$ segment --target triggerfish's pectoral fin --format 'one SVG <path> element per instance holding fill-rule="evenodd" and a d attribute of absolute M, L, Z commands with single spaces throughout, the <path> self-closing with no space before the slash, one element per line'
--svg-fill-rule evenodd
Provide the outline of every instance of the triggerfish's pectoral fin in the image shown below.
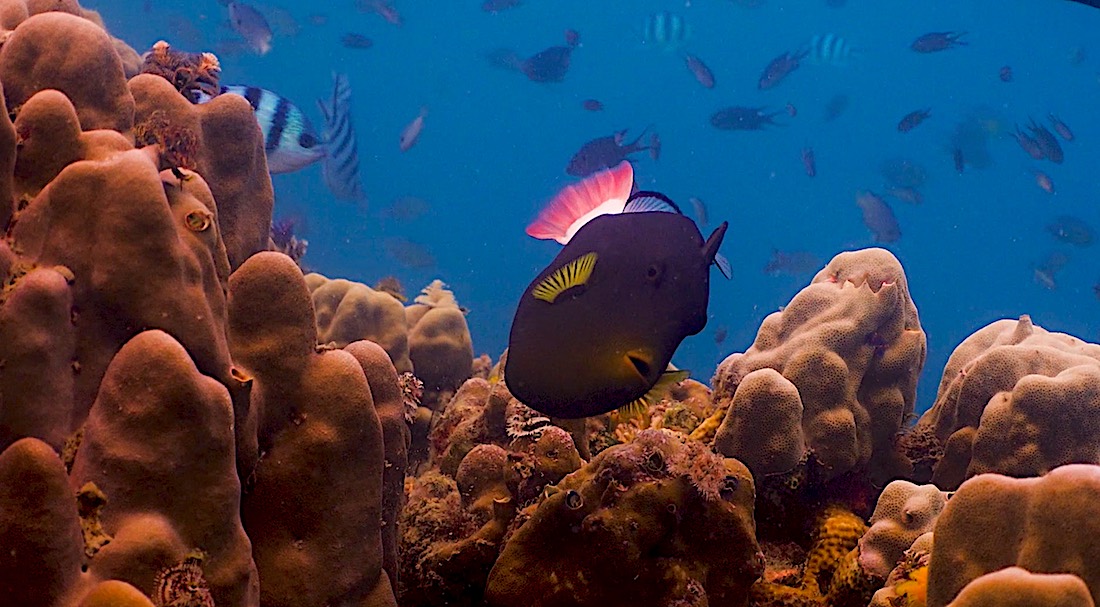
<path fill-rule="evenodd" d="M 581 285 L 586 284 L 590 277 L 597 261 L 597 256 L 596 252 L 590 252 L 564 265 L 547 277 L 532 289 L 532 297 L 551 303 L 562 293 L 571 288 Z"/>
<path fill-rule="evenodd" d="M 322 160 L 322 173 L 326 185 L 336 198 L 348 200 L 359 200 L 364 197 L 360 179 L 356 137 L 351 116 L 351 89 L 346 75 L 333 73 L 334 85 L 333 95 L 328 105 L 323 101 L 318 102 L 325 120 L 324 130 L 321 136 L 325 146 L 325 155 Z"/>
<path fill-rule="evenodd" d="M 687 379 L 690 375 L 690 371 L 676 369 L 670 364 L 668 369 L 663 372 L 657 382 L 642 396 L 621 407 L 617 411 L 619 418 L 623 420 L 644 415 L 648 408 L 661 400 L 677 384 Z"/>
<path fill-rule="evenodd" d="M 713 263 L 717 265 L 722 274 L 728 279 L 732 279 L 732 269 L 730 263 L 726 257 L 718 253 L 728 227 L 728 222 L 723 222 L 712 233 L 703 246 L 703 254 L 708 264 Z"/>
<path fill-rule="evenodd" d="M 626 202 L 630 196 L 633 184 L 633 169 L 629 162 L 624 161 L 615 167 L 598 172 L 578 182 L 565 187 L 555 197 L 526 228 L 526 234 L 539 239 L 553 239 L 564 245 L 587 222 L 598 215 L 621 213 Z"/>

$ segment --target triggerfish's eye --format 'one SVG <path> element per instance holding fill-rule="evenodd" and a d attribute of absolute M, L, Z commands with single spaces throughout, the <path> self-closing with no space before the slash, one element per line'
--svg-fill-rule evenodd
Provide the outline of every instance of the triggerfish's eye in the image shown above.
<path fill-rule="evenodd" d="M 202 232 L 208 229 L 211 224 L 211 219 L 210 214 L 199 210 L 196 210 L 189 213 L 185 216 L 185 222 L 188 228 L 195 232 Z"/>
<path fill-rule="evenodd" d="M 663 273 L 663 267 L 659 264 L 655 263 L 648 266 L 646 270 L 646 280 L 656 285 L 660 283 Z"/>

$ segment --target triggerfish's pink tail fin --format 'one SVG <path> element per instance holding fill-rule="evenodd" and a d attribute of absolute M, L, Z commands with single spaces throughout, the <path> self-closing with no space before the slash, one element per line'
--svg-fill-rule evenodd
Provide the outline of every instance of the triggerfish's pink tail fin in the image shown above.
<path fill-rule="evenodd" d="M 555 197 L 526 228 L 526 234 L 539 239 L 553 239 L 564 245 L 587 222 L 598 215 L 622 213 L 625 205 L 631 194 L 633 183 L 633 169 L 629 162 L 623 161 L 616 167 L 600 171 L 578 182 L 565 187 Z"/>

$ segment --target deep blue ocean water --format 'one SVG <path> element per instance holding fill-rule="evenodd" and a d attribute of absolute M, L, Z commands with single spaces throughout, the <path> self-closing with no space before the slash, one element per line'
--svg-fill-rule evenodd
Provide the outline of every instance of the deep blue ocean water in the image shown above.
<path fill-rule="evenodd" d="M 930 406 L 946 358 L 963 338 L 993 320 L 1028 313 L 1038 325 L 1094 341 L 1100 338 L 1100 266 L 1096 248 L 1057 242 L 1044 227 L 1062 214 L 1100 225 L 1100 11 L 1061 0 L 927 2 L 852 0 L 835 9 L 822 0 L 770 0 L 754 10 L 726 0 L 570 0 L 533 0 L 496 15 L 481 11 L 481 0 L 394 0 L 404 26 L 356 10 L 354 2 L 256 1 L 276 30 L 272 51 L 262 57 L 239 50 L 224 7 L 214 0 L 87 1 L 102 13 L 111 31 L 142 52 L 161 38 L 184 50 L 214 50 L 221 60 L 223 84 L 248 84 L 270 89 L 296 102 L 320 125 L 315 99 L 330 94 L 332 70 L 350 74 L 363 179 L 370 202 L 364 207 L 335 201 L 324 187 L 319 166 L 275 177 L 276 217 L 299 217 L 310 245 L 304 264 L 320 273 L 370 283 L 395 274 L 412 295 L 434 278 L 445 280 L 467 308 L 476 353 L 501 354 L 519 294 L 560 248 L 528 237 L 523 228 L 559 188 L 573 181 L 563 167 L 585 141 L 629 127 L 629 136 L 652 124 L 664 143 L 659 162 L 641 153 L 634 165 L 638 182 L 685 204 L 692 195 L 707 201 L 711 220 L 731 222 L 723 251 L 733 263 L 733 281 L 712 273 L 709 327 L 683 343 L 673 362 L 706 382 L 722 357 L 750 346 L 762 318 L 785 304 L 813 275 L 771 276 L 762 271 L 774 249 L 811 251 L 825 262 L 838 251 L 874 245 L 854 199 L 860 189 L 883 190 L 879 167 L 890 158 L 907 158 L 922 164 L 929 174 L 921 206 L 892 203 L 903 233 L 899 241 L 886 246 L 902 260 L 930 347 L 918 397 L 918 410 Z M 991 167 L 955 173 L 948 141 L 957 122 L 977 112 L 1008 129 L 1052 111 L 1077 133 L 1061 165 L 1031 160 L 1007 135 L 990 139 Z M 542 83 L 490 66 L 482 56 L 491 49 L 511 46 L 525 57 L 562 41 L 567 27 L 582 35 L 564 83 Z M 845 66 L 804 65 L 774 90 L 758 91 L 756 81 L 770 59 L 827 32 L 845 37 L 860 53 Z M 712 91 L 697 85 L 679 54 L 642 43 L 646 17 L 665 10 L 681 15 L 692 27 L 685 49 L 706 61 L 719 81 Z M 783 107 L 791 102 L 799 115 L 766 132 L 723 132 L 709 126 L 711 113 L 729 105 Z M 929 31 L 966 31 L 966 47 L 925 55 L 909 50 L 914 38 Z M 423 246 L 437 261 L 431 268 L 403 267 L 382 244 L 397 237 Z M 380 211 L 406 195 L 428 202 L 428 213 L 410 223 L 383 219 Z M 1053 251 L 1069 256 L 1053 291 L 1036 282 L 1033 270 Z M 424 105 L 429 111 L 420 142 L 406 154 L 398 150 L 399 133 Z M 933 116 L 910 134 L 896 131 L 903 114 L 929 106 Z M 849 109 L 834 122 L 822 121 L 823 106 L 838 93 L 850 97 Z M 339 38 L 350 31 L 374 39 L 371 49 L 346 49 Z M 818 175 L 805 176 L 798 154 L 808 144 L 816 151 Z M 1058 191 L 1053 197 L 1035 186 L 1032 168 L 1050 174 Z M 595 114 L 580 107 L 584 98 L 600 99 L 606 110 Z M 1002 65 L 1013 67 L 1013 83 L 997 78 Z M 726 341 L 716 345 L 714 333 L 728 327 Z"/>

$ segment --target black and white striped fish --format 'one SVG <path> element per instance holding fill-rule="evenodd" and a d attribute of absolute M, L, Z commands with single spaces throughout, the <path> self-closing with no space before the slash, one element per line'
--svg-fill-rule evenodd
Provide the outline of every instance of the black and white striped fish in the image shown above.
<path fill-rule="evenodd" d="M 322 161 L 322 172 L 327 186 L 336 198 L 353 200 L 363 198 L 356 141 L 351 116 L 351 92 L 346 75 L 334 74 L 333 95 L 327 103 L 322 100 L 317 101 L 325 120 L 323 132 L 319 137 L 309 119 L 298 107 L 287 99 L 271 91 L 252 86 L 236 85 L 221 86 L 220 93 L 239 94 L 250 103 L 263 134 L 268 167 L 272 174 L 295 172 L 318 161 Z M 198 93 L 195 103 L 205 103 L 213 97 Z"/>
<path fill-rule="evenodd" d="M 645 21 L 643 43 L 656 46 L 666 50 L 673 50 L 682 46 L 689 39 L 692 29 L 682 16 L 667 11 L 663 11 L 649 16 Z"/>
<path fill-rule="evenodd" d="M 847 40 L 833 33 L 828 33 L 821 35 L 814 35 L 809 42 L 809 50 L 808 59 L 810 63 L 821 65 L 833 65 L 842 66 L 847 64 L 850 59 L 858 55 L 858 51 L 851 46 Z"/>

